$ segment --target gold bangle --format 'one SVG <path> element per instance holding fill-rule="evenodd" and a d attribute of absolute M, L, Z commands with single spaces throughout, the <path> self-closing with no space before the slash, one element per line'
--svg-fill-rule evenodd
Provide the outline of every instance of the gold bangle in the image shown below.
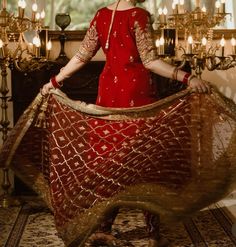
<path fill-rule="evenodd" d="M 177 80 L 177 75 L 179 70 L 178 67 L 175 67 L 175 68 L 172 75 L 172 80 Z"/>

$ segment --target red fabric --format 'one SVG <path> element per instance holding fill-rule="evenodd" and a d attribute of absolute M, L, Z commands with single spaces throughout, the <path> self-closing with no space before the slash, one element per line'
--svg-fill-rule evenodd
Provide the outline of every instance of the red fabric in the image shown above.
<path fill-rule="evenodd" d="M 79 111 L 84 104 L 74 102 L 75 108 L 70 107 L 71 102 L 61 97 L 51 97 L 48 108 L 47 129 L 35 128 L 33 122 L 35 114 L 42 103 L 37 97 L 35 101 L 23 115 L 8 137 L 0 153 L 0 164 L 6 166 L 10 164 L 15 173 L 27 184 L 38 191 L 46 199 L 50 197 L 48 204 L 52 206 L 55 217 L 57 229 L 67 245 L 74 241 L 78 243 L 89 236 L 92 228 L 103 221 L 110 209 L 127 204 L 144 209 L 150 208 L 166 219 L 179 220 L 214 202 L 219 200 L 235 188 L 236 140 L 236 113 L 235 105 L 226 100 L 218 94 L 194 94 L 182 96 L 171 100 L 166 99 L 154 104 L 143 112 L 139 112 L 109 115 L 109 110 L 106 117 L 98 117 L 89 114 L 94 107 L 89 106 L 86 114 Z"/>
<path fill-rule="evenodd" d="M 116 11 L 116 12 L 109 42 L 109 47 L 108 52 L 105 48 L 105 44 L 107 39 L 109 26 L 111 21 L 112 10 L 105 8 L 99 10 L 92 22 L 91 25 L 96 21 L 96 26 L 99 37 L 99 44 L 102 48 L 106 56 L 106 64 L 103 71 L 100 76 L 97 103 L 99 105 L 110 107 L 126 107 L 139 106 L 151 103 L 155 101 L 155 89 L 152 82 L 149 71 L 145 69 L 141 61 L 139 53 L 137 49 L 134 26 L 136 21 L 145 33 L 148 24 L 150 21 L 150 15 L 146 10 L 139 8 L 133 8 L 128 10 Z"/>
<path fill-rule="evenodd" d="M 190 167 L 190 133 L 186 126 L 190 121 L 190 116 L 189 105 L 186 101 L 178 102 L 164 111 L 160 112 L 157 116 L 149 118 L 142 118 L 126 120 L 111 121 L 98 118 L 90 117 L 59 103 L 53 97 L 50 103 L 53 107 L 48 120 L 50 124 L 49 146 L 46 150 L 50 150 L 50 186 L 56 222 L 57 226 L 61 226 L 74 217 L 95 204 L 110 198 L 127 187 L 140 184 L 155 183 L 171 188 L 181 188 L 191 176 Z M 177 159 L 180 165 L 175 164 Z M 173 152 L 167 152 L 170 148 Z M 173 123 L 167 126 L 166 123 Z M 178 176 L 175 175 L 178 170 Z"/>

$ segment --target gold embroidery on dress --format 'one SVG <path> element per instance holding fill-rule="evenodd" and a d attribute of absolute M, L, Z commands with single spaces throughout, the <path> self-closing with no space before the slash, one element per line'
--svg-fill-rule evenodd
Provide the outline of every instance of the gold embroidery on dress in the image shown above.
<path fill-rule="evenodd" d="M 84 39 L 81 44 L 77 53 L 76 54 L 76 58 L 84 62 L 88 62 L 93 56 L 96 51 L 97 51 L 98 47 L 98 34 L 96 28 L 96 22 L 94 22 L 87 32 Z"/>
<path fill-rule="evenodd" d="M 137 20 L 134 24 L 135 30 L 135 32 L 136 42 L 140 57 L 144 65 L 156 59 L 156 52 L 154 42 L 152 35 L 151 26 L 150 22 L 149 21 L 144 29 L 141 28 Z"/>
<path fill-rule="evenodd" d="M 135 17 L 137 12 L 135 11 L 132 12 L 132 17 Z"/>
<path fill-rule="evenodd" d="M 118 81 L 118 77 L 116 75 L 114 78 L 114 83 L 117 83 Z"/>

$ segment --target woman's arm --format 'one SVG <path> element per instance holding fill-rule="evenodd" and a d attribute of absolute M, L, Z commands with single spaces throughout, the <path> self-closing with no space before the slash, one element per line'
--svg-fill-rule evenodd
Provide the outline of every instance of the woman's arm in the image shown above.
<path fill-rule="evenodd" d="M 185 72 L 186 71 L 179 70 L 175 67 L 165 62 L 157 57 L 155 43 L 154 45 L 153 32 L 152 27 L 150 19 L 150 14 L 145 11 L 139 13 L 136 17 L 134 24 L 134 29 L 137 47 L 141 59 L 144 66 L 149 70 L 164 77 L 165 77 L 180 81 L 187 84 L 191 88 L 200 93 L 211 91 L 208 83 L 190 74 Z"/>
<path fill-rule="evenodd" d="M 97 13 L 93 19 L 90 24 L 90 26 L 82 42 L 79 47 L 79 49 L 75 55 L 70 60 L 61 70 L 57 75 L 51 78 L 49 82 L 44 85 L 41 91 L 42 95 L 48 94 L 50 89 L 54 88 L 58 88 L 62 86 L 64 80 L 70 77 L 77 71 L 81 69 L 85 64 L 89 62 L 99 49 L 100 48 L 100 44 L 97 31 L 96 22 L 98 15 L 99 17 L 98 11 Z"/>
<path fill-rule="evenodd" d="M 171 79 L 175 79 L 184 83 L 185 83 L 191 88 L 200 93 L 205 93 L 210 92 L 210 88 L 209 84 L 202 80 L 184 71 L 180 70 L 179 70 L 175 67 L 159 59 L 157 59 L 148 62 L 144 64 L 145 68 L 146 68 L 151 71 L 164 77 L 170 78 Z"/>
<path fill-rule="evenodd" d="M 64 80 L 70 77 L 77 71 L 81 69 L 86 63 L 77 58 L 77 55 L 75 55 L 75 56 L 71 58 L 71 60 L 67 63 L 65 67 L 63 67 L 60 71 L 55 77 L 51 78 L 49 82 L 44 85 L 41 91 L 41 92 L 43 95 L 48 94 L 50 89 L 62 86 Z M 56 85 L 54 84 L 58 84 L 58 86 Z"/>

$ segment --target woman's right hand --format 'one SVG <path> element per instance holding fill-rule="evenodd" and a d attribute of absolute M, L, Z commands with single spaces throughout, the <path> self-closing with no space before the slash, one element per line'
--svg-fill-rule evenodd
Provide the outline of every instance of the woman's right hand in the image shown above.
<path fill-rule="evenodd" d="M 52 81 L 49 82 L 45 84 L 44 85 L 42 89 L 41 90 L 41 94 L 44 96 L 48 94 L 50 90 L 54 88 L 51 82 Z"/>

